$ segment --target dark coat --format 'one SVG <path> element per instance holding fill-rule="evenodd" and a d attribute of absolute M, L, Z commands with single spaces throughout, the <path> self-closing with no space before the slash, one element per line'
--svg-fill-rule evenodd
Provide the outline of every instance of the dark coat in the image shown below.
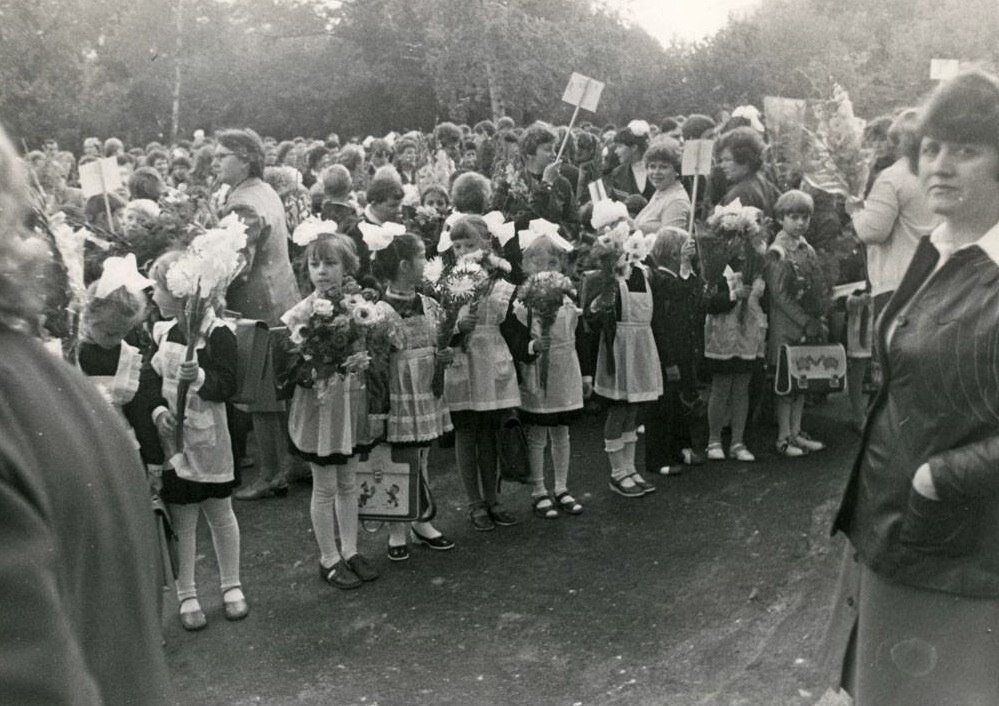
<path fill-rule="evenodd" d="M 726 206 L 738 198 L 743 206 L 752 206 L 760 209 L 765 217 L 773 217 L 773 205 L 780 196 L 779 189 L 766 179 L 762 171 L 758 171 L 731 186 L 719 203 Z"/>
<path fill-rule="evenodd" d="M 619 200 L 623 200 L 632 194 L 641 194 L 647 201 L 651 199 L 657 188 L 647 179 L 644 191 L 640 191 L 634 177 L 630 164 L 619 164 L 611 173 L 605 184 L 609 197 Z"/>
<path fill-rule="evenodd" d="M 992 257 L 978 245 L 957 250 L 928 283 L 913 304 L 898 319 L 890 345 L 885 345 L 887 326 L 927 280 L 940 256 L 928 238 L 923 238 L 900 285 L 879 320 L 876 332 L 884 382 L 867 418 L 861 445 L 834 527 L 848 535 L 861 561 L 878 574 L 898 584 L 974 597 L 999 598 L 999 348 L 995 343 L 999 324 L 999 263 L 999 228 L 979 242 L 991 241 Z M 927 500 L 910 488 L 916 469 L 928 462 L 940 501 Z"/>
<path fill-rule="evenodd" d="M 4 598 L 0 619 L 0 703 L 24 705 L 61 704 L 172 704 L 163 648 L 159 611 L 161 576 L 156 533 L 144 469 L 123 421 L 82 374 L 45 350 L 38 342 L 0 326 L 0 418 L 3 428 L 0 438 L 0 594 Z"/>

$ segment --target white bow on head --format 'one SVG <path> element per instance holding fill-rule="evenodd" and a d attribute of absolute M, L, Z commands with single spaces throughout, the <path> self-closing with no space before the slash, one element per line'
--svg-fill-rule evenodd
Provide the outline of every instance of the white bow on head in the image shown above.
<path fill-rule="evenodd" d="M 463 217 L 467 215 L 458 211 L 454 211 L 448 215 L 444 222 L 437 246 L 437 250 L 440 254 L 450 249 L 452 245 L 452 241 L 450 237 L 450 232 L 455 223 Z"/>
<path fill-rule="evenodd" d="M 594 202 L 592 211 L 591 222 L 593 228 L 598 230 L 622 220 L 628 219 L 629 215 L 626 205 L 622 202 L 605 199 Z"/>
<path fill-rule="evenodd" d="M 103 270 L 95 291 L 95 297 L 100 298 L 105 298 L 117 289 L 125 287 L 128 292 L 137 293 L 153 285 L 153 281 L 143 276 L 138 272 L 136 258 L 132 252 L 123 257 L 112 256 L 106 259 L 103 264 Z"/>
<path fill-rule="evenodd" d="M 315 216 L 310 216 L 300 222 L 293 232 L 292 241 L 297 245 L 304 248 L 323 234 L 335 234 L 338 230 L 338 225 L 335 221 L 322 220 Z"/>
<path fill-rule="evenodd" d="M 406 230 L 405 226 L 394 222 L 387 222 L 381 225 L 377 225 L 365 222 L 359 222 L 358 227 L 362 234 L 362 240 L 372 253 L 376 252 L 389 246 L 395 236 L 404 234 Z"/>
<path fill-rule="evenodd" d="M 528 230 L 523 230 L 519 231 L 519 245 L 522 250 L 526 248 L 539 237 L 543 236 L 548 238 L 558 247 L 568 252 L 573 250 L 573 245 L 559 233 L 559 228 L 557 224 L 550 222 L 542 218 L 530 220 Z"/>
<path fill-rule="evenodd" d="M 505 246 L 516 234 L 515 223 L 512 221 L 506 222 L 503 214 L 499 211 L 492 211 L 482 217 L 486 223 L 491 234 L 499 240 L 501 246 Z"/>

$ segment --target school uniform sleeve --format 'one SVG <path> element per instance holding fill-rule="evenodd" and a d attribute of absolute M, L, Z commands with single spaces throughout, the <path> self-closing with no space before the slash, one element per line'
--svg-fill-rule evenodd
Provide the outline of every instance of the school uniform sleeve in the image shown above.
<path fill-rule="evenodd" d="M 792 280 L 795 276 L 793 267 L 789 261 L 776 253 L 772 252 L 768 255 L 765 273 L 766 285 L 770 295 L 769 301 L 770 305 L 781 312 L 801 327 L 805 327 L 811 318 L 790 294 Z"/>
<path fill-rule="evenodd" d="M 123 413 L 134 431 L 140 446 L 140 454 L 145 464 L 163 464 L 164 456 L 157 430 L 152 420 L 152 412 L 158 406 L 165 403 L 161 394 L 161 381 L 147 360 L 143 363 L 140 375 L 139 386 L 132 401 L 123 406 Z"/>
<path fill-rule="evenodd" d="M 237 387 L 237 344 L 235 334 L 225 326 L 217 326 L 210 334 L 208 346 L 199 352 L 199 359 L 203 373 L 203 382 L 197 388 L 196 392 L 203 400 L 213 402 L 223 402 L 235 395 Z M 196 385 L 192 385 L 192 391 Z"/>
<path fill-rule="evenodd" d="M 514 311 L 515 297 L 511 296 L 506 316 L 500 325 L 500 333 L 510 349 L 514 361 L 528 363 L 534 361 L 537 356 L 530 352 L 531 333 L 527 326 L 519 320 Z"/>
<path fill-rule="evenodd" d="M 702 298 L 702 303 L 707 314 L 722 314 L 727 313 L 735 307 L 737 301 L 730 296 L 730 292 L 727 281 L 724 277 L 720 277 L 715 281 L 715 286 L 706 288 L 705 292 Z"/>

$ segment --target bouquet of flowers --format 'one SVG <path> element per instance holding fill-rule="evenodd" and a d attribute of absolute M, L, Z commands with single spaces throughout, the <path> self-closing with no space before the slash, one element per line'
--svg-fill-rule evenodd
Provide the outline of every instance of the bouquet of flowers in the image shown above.
<path fill-rule="evenodd" d="M 714 282 L 721 274 L 725 266 L 732 260 L 738 260 L 741 265 L 739 273 L 742 283 L 750 284 L 763 275 L 765 263 L 763 254 L 766 246 L 766 233 L 762 223 L 762 212 L 758 208 L 741 205 L 741 200 L 737 199 L 725 206 L 716 206 L 714 211 L 708 219 L 707 224 L 714 238 L 716 247 L 712 248 L 703 248 L 707 260 L 704 264 L 705 277 L 709 283 Z M 741 324 L 745 319 L 746 301 L 739 303 L 739 320 Z"/>
<path fill-rule="evenodd" d="M 816 319 L 822 318 L 827 312 L 831 303 L 830 298 L 831 289 L 828 279 L 820 262 L 816 259 L 809 259 L 802 262 L 790 263 L 793 274 L 788 281 L 789 293 L 809 316 Z"/>
<path fill-rule="evenodd" d="M 437 326 L 438 350 L 447 347 L 453 334 L 461 308 L 467 304 L 474 309 L 478 301 L 488 288 L 490 277 L 482 265 L 473 259 L 463 258 L 446 271 L 441 257 L 435 257 L 426 264 L 424 271 L 424 279 L 428 288 L 435 296 L 441 305 L 442 317 Z M 444 364 L 438 361 L 432 383 L 433 393 L 439 397 L 443 394 L 444 384 Z"/>
<path fill-rule="evenodd" d="M 532 193 L 530 187 L 523 177 L 519 163 L 512 161 L 504 165 L 501 175 L 494 180 L 494 193 L 499 194 L 498 208 L 508 220 L 517 220 L 531 211 L 531 201 Z"/>
<path fill-rule="evenodd" d="M 434 250 L 437 246 L 445 219 L 445 215 L 432 206 L 418 205 L 411 207 L 403 206 L 403 212 L 406 216 L 407 230 L 420 234 L 428 253 Z"/>
<path fill-rule="evenodd" d="M 532 275 L 518 288 L 517 299 L 527 307 L 533 315 L 537 315 L 540 321 L 542 335 L 548 336 L 567 295 L 576 295 L 571 279 L 559 272 L 551 271 L 543 271 Z M 546 350 L 539 355 L 539 369 L 540 383 L 543 390 L 547 390 L 549 356 Z"/>
<path fill-rule="evenodd" d="M 184 254 L 172 264 L 166 274 L 167 287 L 173 296 L 184 301 L 187 346 L 185 361 L 194 360 L 196 342 L 214 293 L 224 291 L 246 264 L 242 252 L 246 245 L 246 226 L 234 213 L 221 220 L 216 228 L 208 230 L 193 238 Z M 180 381 L 177 391 L 177 417 L 175 443 L 177 452 L 183 451 L 183 427 L 189 383 Z"/>
<path fill-rule="evenodd" d="M 806 183 L 819 190 L 848 197 L 862 198 L 869 174 L 871 151 L 862 147 L 865 120 L 854 116 L 852 103 L 846 91 L 837 84 L 833 89 L 832 99 L 813 104 L 812 110 L 816 123 L 814 129 L 806 129 L 807 140 L 803 178 Z"/>

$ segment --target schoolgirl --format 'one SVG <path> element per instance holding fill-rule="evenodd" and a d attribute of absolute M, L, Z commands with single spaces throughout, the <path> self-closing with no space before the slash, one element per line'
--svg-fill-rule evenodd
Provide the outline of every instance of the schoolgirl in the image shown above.
<path fill-rule="evenodd" d="M 167 503 L 178 539 L 179 570 L 177 589 L 182 627 L 188 630 L 199 630 L 208 624 L 198 600 L 195 582 L 196 534 L 200 514 L 204 513 L 210 529 L 218 563 L 225 613 L 227 620 L 240 620 L 248 614 L 250 608 L 240 587 L 240 531 L 231 503 L 234 467 L 224 402 L 236 392 L 237 345 L 235 333 L 209 308 L 197 333 L 195 360 L 186 361 L 187 339 L 184 303 L 172 295 L 167 286 L 167 273 L 183 253 L 172 251 L 158 257 L 150 271 L 153 281 L 153 299 L 165 320 L 154 324 L 152 366 L 162 398 L 151 414 L 169 459 L 162 475 L 162 499 Z M 174 447 L 174 431 L 176 427 L 178 386 L 183 381 L 190 385 L 185 407 L 182 452 Z M 211 305 L 221 307 L 221 292 Z"/>
<path fill-rule="evenodd" d="M 407 233 L 379 240 L 367 242 L 373 254 L 373 272 L 384 285 L 383 299 L 376 304 L 388 323 L 393 347 L 389 368 L 389 412 L 386 424 L 386 440 L 391 446 L 393 459 L 419 468 L 425 485 L 429 486 L 428 460 L 431 443 L 453 429 L 449 412 L 441 398 L 433 394 L 432 383 L 438 359 L 451 360 L 451 348 L 437 349 L 437 324 L 442 315 L 439 304 L 430 297 L 416 292 L 422 280 L 426 258 L 424 244 L 417 235 Z M 434 514 L 432 509 L 430 515 L 409 525 L 413 540 L 439 552 L 451 549 L 456 545 L 430 523 Z M 395 562 L 409 559 L 406 524 L 396 522 L 389 525 L 388 557 Z"/>
<path fill-rule="evenodd" d="M 450 410 L 455 430 L 455 450 L 457 462 L 469 504 L 470 519 L 475 531 L 489 531 L 498 526 L 512 526 L 519 521 L 501 506 L 497 497 L 497 434 L 506 415 L 521 403 L 514 362 L 532 360 L 530 333 L 512 312 L 515 286 L 506 279 L 506 262 L 497 258 L 492 249 L 488 226 L 480 216 L 467 216 L 454 223 L 450 238 L 455 257 L 476 257 L 491 275 L 488 289 L 473 310 L 468 305 L 462 310 L 452 342 L 454 360 L 446 370 L 444 399 Z"/>
<path fill-rule="evenodd" d="M 363 374 L 350 373 L 330 378 L 329 385 L 315 385 L 309 376 L 292 376 L 295 382 L 289 413 L 289 432 L 294 453 L 308 462 L 312 470 L 313 488 L 310 509 L 313 529 L 320 551 L 319 571 L 321 578 L 332 586 L 342 589 L 353 589 L 378 578 L 378 572 L 357 550 L 358 514 L 358 495 L 356 483 L 357 454 L 368 452 L 374 445 L 368 419 L 368 403 Z M 352 240 L 343 234 L 321 233 L 306 246 L 304 253 L 314 291 L 280 318 L 294 336 L 308 322 L 315 300 L 338 296 L 358 269 L 359 261 Z M 337 527 L 339 531 L 339 549 L 337 545 Z"/>
<path fill-rule="evenodd" d="M 568 490 L 570 450 L 569 425 L 581 416 L 583 405 L 583 385 L 577 345 L 576 332 L 581 312 L 572 299 L 566 296 L 549 333 L 543 334 L 540 320 L 531 309 L 519 301 L 515 303 L 514 311 L 517 317 L 531 332 L 533 352 L 547 355 L 547 385 L 542 386 L 539 360 L 518 363 L 520 375 L 521 419 L 526 425 L 532 492 L 532 508 L 535 515 L 544 519 L 556 519 L 561 512 L 576 515 L 583 513 L 583 507 Z M 565 268 L 565 253 L 573 246 L 560 238 L 562 246 L 547 235 L 536 235 L 530 230 L 518 234 L 523 250 L 523 265 L 526 277 L 542 272 L 562 272 Z M 544 476 L 545 452 L 550 447 L 554 470 L 554 484 L 551 492 L 546 488 Z"/>

